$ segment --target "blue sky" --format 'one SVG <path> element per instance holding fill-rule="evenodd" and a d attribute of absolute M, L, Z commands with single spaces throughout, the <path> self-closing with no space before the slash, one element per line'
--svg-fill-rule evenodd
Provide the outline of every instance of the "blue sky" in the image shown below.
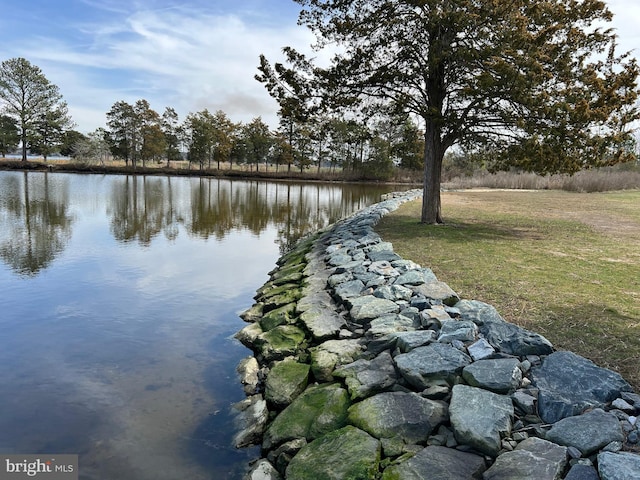
<path fill-rule="evenodd" d="M 271 59 L 281 58 L 281 47 L 289 45 L 308 52 L 313 39 L 312 34 L 296 24 L 299 5 L 292 0 L 4 0 L 0 5 L 0 61 L 22 56 L 41 68 L 50 81 L 59 86 L 79 130 L 86 133 L 105 125 L 105 114 L 116 101 L 124 100 L 131 103 L 141 98 L 147 99 L 155 110 L 162 113 L 167 106 L 174 107 L 182 119 L 189 113 L 204 109 L 225 111 L 233 121 L 249 121 L 258 115 L 275 127 L 277 106 L 260 83 L 253 79 L 261 52 Z M 612 26 L 617 29 L 622 50 L 640 49 L 640 2 L 636 0 L 610 0 L 608 4 L 615 15 Z"/>

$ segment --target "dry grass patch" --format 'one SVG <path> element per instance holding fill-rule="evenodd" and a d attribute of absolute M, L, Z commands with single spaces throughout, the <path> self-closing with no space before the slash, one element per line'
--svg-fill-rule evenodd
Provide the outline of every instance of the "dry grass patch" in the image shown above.
<path fill-rule="evenodd" d="M 411 202 L 383 219 L 376 229 L 385 240 L 393 242 L 396 253 L 433 269 L 439 279 L 447 283 L 464 298 L 481 300 L 495 306 L 505 319 L 544 335 L 559 349 L 567 349 L 589 358 L 600 365 L 619 372 L 640 391 L 640 191 L 586 194 L 557 191 L 486 191 L 444 192 L 442 198 L 446 225 L 426 226 L 419 223 L 420 202 Z"/>

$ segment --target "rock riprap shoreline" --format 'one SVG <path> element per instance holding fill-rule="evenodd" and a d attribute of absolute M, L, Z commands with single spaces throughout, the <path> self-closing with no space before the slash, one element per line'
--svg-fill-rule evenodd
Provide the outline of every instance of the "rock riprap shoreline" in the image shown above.
<path fill-rule="evenodd" d="M 394 194 L 299 243 L 295 249 L 281 257 L 269 281 L 256 293 L 256 303 L 241 316 L 249 324 L 235 336 L 255 353 L 237 367 L 248 399 L 235 405 L 238 425 L 235 446 L 262 445 L 262 458 L 252 465 L 245 478 L 256 479 L 382 479 L 587 480 L 627 480 L 640 478 L 639 430 L 640 397 L 621 376 L 569 351 L 558 351 L 542 336 L 504 321 L 494 307 L 479 301 L 461 299 L 448 285 L 437 280 L 432 271 L 402 258 L 372 229 L 382 217 L 421 192 Z"/>

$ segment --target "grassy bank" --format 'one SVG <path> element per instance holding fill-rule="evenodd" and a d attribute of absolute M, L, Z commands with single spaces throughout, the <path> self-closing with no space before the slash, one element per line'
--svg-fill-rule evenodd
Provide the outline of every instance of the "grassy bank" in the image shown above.
<path fill-rule="evenodd" d="M 397 253 L 422 265 L 431 267 L 439 278 L 448 284 L 464 298 L 482 300 L 496 307 L 505 319 L 544 335 L 559 349 L 571 350 L 621 374 L 640 392 L 640 207 L 640 190 L 623 192 L 587 194 L 556 191 L 481 191 L 446 192 L 442 197 L 445 226 L 426 226 L 419 223 L 420 202 L 411 202 L 383 219 L 376 229 L 385 240 L 392 242 Z"/>

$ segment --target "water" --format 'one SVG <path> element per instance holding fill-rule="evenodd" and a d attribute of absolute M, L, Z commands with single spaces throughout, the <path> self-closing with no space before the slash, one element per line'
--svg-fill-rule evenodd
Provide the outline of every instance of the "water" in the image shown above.
<path fill-rule="evenodd" d="M 237 315 L 252 304 L 255 290 L 265 282 L 279 255 L 300 237 L 373 202 L 392 187 L 334 186 L 192 178 L 113 176 L 12 172 L 0 172 L 0 453 L 71 453 L 80 455 L 80 479 L 239 479 L 248 461 L 258 455 L 256 449 L 235 450 L 231 445 L 233 430 L 229 406 L 244 397 L 234 370 L 239 360 L 250 353 L 232 337 L 244 324 Z"/>

